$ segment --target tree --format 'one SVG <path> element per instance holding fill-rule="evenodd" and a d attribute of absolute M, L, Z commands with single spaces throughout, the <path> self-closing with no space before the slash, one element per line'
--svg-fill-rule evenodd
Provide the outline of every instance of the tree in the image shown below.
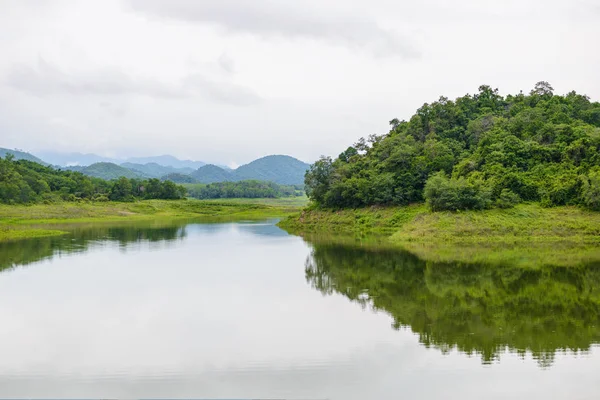
<path fill-rule="evenodd" d="M 544 81 L 540 81 L 535 84 L 534 89 L 531 91 L 531 95 L 544 96 L 542 97 L 548 96 L 552 96 L 554 91 L 553 87 L 548 82 Z"/>
<path fill-rule="evenodd" d="M 582 196 L 583 202 L 588 208 L 593 210 L 600 211 L 600 168 L 594 168 L 584 180 L 582 191 Z"/>
<path fill-rule="evenodd" d="M 309 170 L 305 173 L 305 184 L 307 196 L 312 200 L 318 203 L 325 203 L 325 197 L 330 188 L 332 182 L 333 163 L 331 158 L 329 157 L 322 156 L 318 161 L 311 165 Z"/>
<path fill-rule="evenodd" d="M 109 199 L 115 201 L 129 201 L 133 200 L 133 188 L 130 180 L 124 177 L 122 177 L 115 181 L 110 190 Z"/>

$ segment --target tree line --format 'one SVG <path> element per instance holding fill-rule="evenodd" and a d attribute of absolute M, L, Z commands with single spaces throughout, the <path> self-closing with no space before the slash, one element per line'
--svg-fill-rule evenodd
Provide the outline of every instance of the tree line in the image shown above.
<path fill-rule="evenodd" d="M 97 201 L 132 201 L 138 199 L 180 199 L 186 196 L 186 188 L 169 181 L 162 182 L 158 179 L 130 179 L 123 177 L 110 181 L 87 176 L 79 172 L 56 169 L 30 161 L 22 160 L 15 161 L 13 156 L 9 154 L 4 158 L 0 158 L 0 202 L 8 204 L 62 201 L 92 200 Z"/>
<path fill-rule="evenodd" d="M 389 133 L 361 139 L 341 153 L 337 158 L 323 157 L 311 166 L 305 177 L 305 185 L 308 196 L 318 206 L 337 208 L 392 204 L 397 205 L 426 201 L 434 211 L 441 210 L 482 209 L 493 207 L 510 207 L 522 201 L 536 201 L 546 206 L 581 205 L 600 211 L 600 103 L 590 101 L 589 97 L 573 91 L 563 96 L 556 94 L 548 82 L 538 82 L 528 95 L 521 93 L 504 97 L 489 86 L 480 86 L 477 94 L 460 97 L 453 101 L 443 97 L 430 104 L 424 104 L 408 121 L 391 119 Z"/>
<path fill-rule="evenodd" d="M 246 181 L 228 182 L 219 182 L 208 184 L 191 184 L 185 185 L 188 191 L 188 195 L 193 198 L 202 199 L 237 198 L 272 198 L 301 196 L 303 193 L 301 186 L 285 185 L 281 185 L 271 182 L 255 180 L 244 180 Z"/>

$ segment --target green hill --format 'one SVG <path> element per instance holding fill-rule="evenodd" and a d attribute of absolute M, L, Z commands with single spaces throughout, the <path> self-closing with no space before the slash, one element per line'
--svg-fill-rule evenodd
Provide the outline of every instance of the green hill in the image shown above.
<path fill-rule="evenodd" d="M 126 162 L 136 164 L 156 164 L 176 168 L 189 168 L 192 170 L 196 169 L 205 165 L 205 163 L 201 161 L 185 160 L 181 160 L 173 156 L 169 155 L 160 155 L 162 156 L 140 157 L 131 157 L 126 160 Z"/>
<path fill-rule="evenodd" d="M 203 166 L 196 170 L 190 175 L 198 182 L 207 184 L 216 182 L 235 181 L 237 180 L 234 174 L 224 169 L 212 164 L 207 165 Z"/>
<path fill-rule="evenodd" d="M 269 181 L 285 185 L 299 185 L 303 183 L 305 173 L 308 169 L 309 165 L 295 158 L 284 155 L 271 155 L 255 160 L 248 164 L 241 166 L 234 171 L 237 180 L 252 180 Z"/>
<path fill-rule="evenodd" d="M 86 175 L 78 171 L 57 169 L 27 160 L 20 160 L 16 161 L 8 158 L 0 158 L 0 203 L 10 204 L 43 202 L 48 203 L 61 200 L 68 201 L 77 201 L 83 199 L 101 201 L 131 201 L 135 199 L 179 199 L 185 196 L 186 191 L 184 187 L 168 181 L 162 182 L 157 179 L 141 180 L 137 179 L 133 180 L 124 177 L 109 181 Z M 99 163 L 89 172 L 118 175 L 116 171 L 127 173 L 132 171 L 124 169 L 113 164 Z"/>
<path fill-rule="evenodd" d="M 140 164 L 127 162 L 119 165 L 121 166 L 134 171 L 138 171 L 149 177 L 158 178 L 162 177 L 168 174 L 176 173 L 185 174 L 190 174 L 195 170 L 192 168 L 177 168 L 169 166 L 162 165 L 152 162 L 153 163 Z"/>
<path fill-rule="evenodd" d="M 309 165 L 292 157 L 283 155 L 271 155 L 253 161 L 234 170 L 226 170 L 218 166 L 209 164 L 202 167 L 190 174 L 200 183 L 209 183 L 231 181 L 236 181 L 255 180 L 267 182 L 273 182 L 282 185 L 302 185 L 304 180 L 304 174 L 308 170 Z"/>
<path fill-rule="evenodd" d="M 17 150 L 12 150 L 4 148 L 0 148 L 0 158 L 6 158 L 7 153 L 8 154 L 12 154 L 15 158 L 15 160 L 25 160 L 35 162 L 43 165 L 47 165 L 49 164 L 43 161 L 39 158 L 29 153 Z"/>
<path fill-rule="evenodd" d="M 129 179 L 136 178 L 143 178 L 147 177 L 144 173 L 126 168 L 113 163 L 103 162 L 98 163 L 85 167 L 68 167 L 67 169 L 80 172 L 86 175 L 99 178 L 106 180 L 110 180 L 117 179 L 121 177 L 125 177 Z"/>
<path fill-rule="evenodd" d="M 351 208 L 380 204 L 395 204 L 402 205 L 426 200 L 433 211 L 509 207 L 521 201 L 536 201 L 545 206 L 581 205 L 600 210 L 600 103 L 590 101 L 589 97 L 573 92 L 557 96 L 548 82 L 538 82 L 528 96 L 522 93 L 504 97 L 489 86 L 481 86 L 476 94 L 463 96 L 453 101 L 443 97 L 430 104 L 424 103 L 408 121 L 391 120 L 391 132 L 381 136 L 373 135 L 344 150 L 335 160 L 323 158 L 312 165 L 305 182 L 308 196 L 319 205 L 336 208 Z"/>

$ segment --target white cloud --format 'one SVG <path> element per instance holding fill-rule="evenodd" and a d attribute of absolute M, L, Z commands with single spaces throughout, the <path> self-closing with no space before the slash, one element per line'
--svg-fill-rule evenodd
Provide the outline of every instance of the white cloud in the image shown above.
<path fill-rule="evenodd" d="M 452 98 L 476 91 L 481 83 L 497 87 L 504 94 L 530 90 L 538 80 L 548 80 L 559 94 L 574 90 L 600 100 L 600 53 L 594 50 L 600 33 L 596 1 L 528 0 L 488 0 L 358 1 L 330 0 L 199 0 L 108 0 L 89 2 L 73 0 L 0 0 L 0 147 L 112 154 L 125 157 L 168 153 L 179 157 L 221 164 L 242 164 L 266 154 L 289 154 L 310 162 L 322 154 L 335 155 L 362 136 L 385 132 L 391 118 L 407 119 L 423 104 L 444 95 Z"/>
<path fill-rule="evenodd" d="M 179 20 L 194 23 L 214 24 L 229 32 L 267 36 L 278 36 L 290 38 L 322 39 L 354 48 L 365 48 L 377 55 L 396 55 L 408 58 L 418 57 L 419 53 L 411 42 L 394 31 L 382 27 L 365 12 L 348 12 L 349 6 L 334 13 L 324 13 L 310 7 L 306 2 L 265 0 L 246 1 L 232 0 L 206 1 L 184 0 L 127 0 L 134 10 L 156 17 Z"/>

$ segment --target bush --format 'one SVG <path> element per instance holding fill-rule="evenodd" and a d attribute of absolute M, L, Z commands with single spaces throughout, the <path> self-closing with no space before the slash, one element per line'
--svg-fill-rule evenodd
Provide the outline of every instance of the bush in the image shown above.
<path fill-rule="evenodd" d="M 495 202 L 495 205 L 500 208 L 511 208 L 520 203 L 522 199 L 516 194 L 508 189 L 503 189 L 498 197 Z"/>
<path fill-rule="evenodd" d="M 600 168 L 595 168 L 583 179 L 582 190 L 582 201 L 584 205 L 588 208 L 593 210 L 600 211 Z"/>
<path fill-rule="evenodd" d="M 432 211 L 441 211 L 446 210 L 453 211 L 474 209 L 479 210 L 489 208 L 491 204 L 491 191 L 480 183 L 472 183 L 463 178 L 453 179 L 449 179 L 442 171 L 428 178 L 424 190 L 424 196 L 428 204 Z"/>
<path fill-rule="evenodd" d="M 110 200 L 107 195 L 103 194 L 96 194 L 92 199 L 93 201 L 98 202 L 106 202 L 110 201 Z"/>

